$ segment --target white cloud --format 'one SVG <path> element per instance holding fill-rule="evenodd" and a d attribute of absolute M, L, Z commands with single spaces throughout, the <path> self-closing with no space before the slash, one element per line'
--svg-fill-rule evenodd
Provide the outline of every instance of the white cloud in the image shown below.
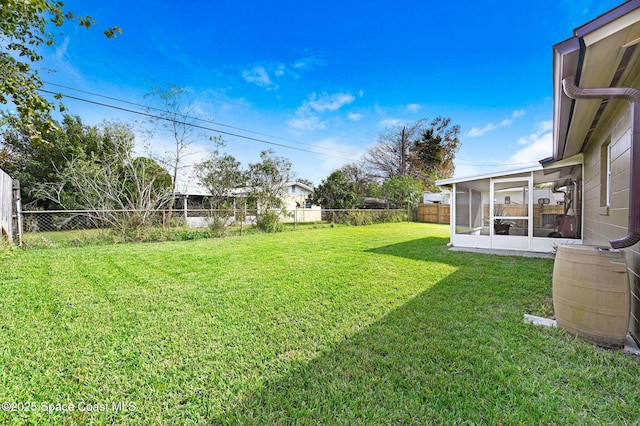
<path fill-rule="evenodd" d="M 62 60 L 66 58 L 67 54 L 68 47 L 70 40 L 67 36 L 61 44 L 56 45 L 55 51 L 55 55 L 57 60 Z"/>
<path fill-rule="evenodd" d="M 317 130 L 326 128 L 326 120 L 321 119 L 322 113 L 336 111 L 344 106 L 352 103 L 356 98 L 349 93 L 340 93 L 330 94 L 325 92 L 320 94 L 313 93 L 309 95 L 307 100 L 296 110 L 294 117 L 287 120 L 287 125 L 297 134 L 307 131 Z"/>
<path fill-rule="evenodd" d="M 507 164 L 535 163 L 552 155 L 553 142 L 552 141 L 552 134 L 553 122 L 549 120 L 538 123 L 536 132 L 527 136 L 519 138 L 517 142 L 520 145 L 526 145 L 504 162 Z"/>
<path fill-rule="evenodd" d="M 307 58 L 302 58 L 293 62 L 292 68 L 299 70 L 312 70 L 319 66 L 326 66 L 326 61 L 322 59 L 314 57 L 305 57 Z"/>
<path fill-rule="evenodd" d="M 285 65 L 283 64 L 277 64 L 275 69 L 274 74 L 276 77 L 281 77 L 285 75 L 287 69 Z"/>
<path fill-rule="evenodd" d="M 421 105 L 417 104 L 410 104 L 405 107 L 405 111 L 409 113 L 416 113 L 422 108 Z"/>
<path fill-rule="evenodd" d="M 544 121 L 538 124 L 538 131 L 541 132 L 545 132 L 552 131 L 553 129 L 553 121 L 551 120 L 546 120 L 548 121 Z"/>
<path fill-rule="evenodd" d="M 355 122 L 360 120 L 365 117 L 364 116 L 364 115 L 360 113 L 349 113 L 348 115 L 348 119 Z"/>
<path fill-rule="evenodd" d="M 402 122 L 402 120 L 398 119 L 387 119 L 383 120 L 378 123 L 378 127 L 385 128 L 392 127 L 396 126 Z"/>
<path fill-rule="evenodd" d="M 553 120 L 549 120 L 538 123 L 536 132 L 527 136 L 521 137 L 517 140 L 517 145 L 529 145 L 534 143 L 539 140 L 541 136 L 552 131 L 553 127 Z"/>
<path fill-rule="evenodd" d="M 272 90 L 277 88 L 277 84 L 273 83 L 266 69 L 262 66 L 255 66 L 253 69 L 242 71 L 242 75 L 245 81 L 258 85 L 258 86 L 267 88 L 267 90 Z"/>
<path fill-rule="evenodd" d="M 541 160 L 551 156 L 553 147 L 552 134 L 553 122 L 549 120 L 538 123 L 535 132 L 527 136 L 521 137 L 517 140 L 517 145 L 525 145 L 506 160 L 502 161 L 496 160 L 487 160 L 486 164 L 478 163 L 467 163 L 463 160 L 456 161 L 455 177 L 462 177 L 479 175 L 491 172 L 509 170 L 536 165 Z"/>
<path fill-rule="evenodd" d="M 499 124 L 489 123 L 485 126 L 481 128 L 479 127 L 473 127 L 467 134 L 468 137 L 478 137 L 482 136 L 488 132 L 492 131 L 499 128 L 509 126 L 513 121 L 513 120 L 521 117 L 525 115 L 525 112 L 522 108 L 513 112 L 509 118 L 502 120 Z"/>
<path fill-rule="evenodd" d="M 315 93 L 309 95 L 309 99 L 306 103 L 311 109 L 318 112 L 333 111 L 340 109 L 342 106 L 350 104 L 355 100 L 355 97 L 349 93 L 341 93 L 329 94 L 325 92 L 319 95 Z"/>
<path fill-rule="evenodd" d="M 313 115 L 303 115 L 299 114 L 297 117 L 287 120 L 287 125 L 292 129 L 294 133 L 299 134 L 307 131 L 320 130 L 326 128 L 326 122 L 320 120 L 319 116 Z"/>
<path fill-rule="evenodd" d="M 518 151 L 505 161 L 505 164 L 516 165 L 522 164 L 523 166 L 527 163 L 535 164 L 541 160 L 550 157 L 552 154 L 552 149 L 553 145 L 551 132 L 546 132 L 536 136 L 535 138 L 529 135 L 529 145 L 523 148 Z"/>
<path fill-rule="evenodd" d="M 319 66 L 326 65 L 324 60 L 312 57 L 307 57 L 295 61 L 289 64 L 278 62 L 265 62 L 257 64 L 251 68 L 242 71 L 242 78 L 249 83 L 255 84 L 260 87 L 264 87 L 268 90 L 275 90 L 280 87 L 275 80 L 286 78 L 284 77 L 296 78 L 300 78 L 300 72 L 312 70 Z"/>
<path fill-rule="evenodd" d="M 472 128 L 467 134 L 468 137 L 478 137 L 484 135 L 484 134 L 497 128 L 498 126 L 494 125 L 493 123 L 489 123 L 483 128 L 472 127 Z"/>

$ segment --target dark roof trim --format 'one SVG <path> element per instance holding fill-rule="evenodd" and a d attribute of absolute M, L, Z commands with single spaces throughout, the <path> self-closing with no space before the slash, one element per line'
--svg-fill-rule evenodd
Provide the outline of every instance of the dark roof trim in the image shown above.
<path fill-rule="evenodd" d="M 630 0 L 609 11 L 604 13 L 598 17 L 574 30 L 574 36 L 578 37 L 582 37 L 594 31 L 634 10 L 640 6 L 640 0 Z"/>
<path fill-rule="evenodd" d="M 557 160 L 552 156 L 553 157 L 549 157 L 539 160 L 539 163 L 544 167 L 545 167 L 552 164 L 556 162 Z"/>
<path fill-rule="evenodd" d="M 554 51 L 562 55 L 564 55 L 580 50 L 580 43 L 578 37 L 573 37 L 553 46 Z"/>
<path fill-rule="evenodd" d="M 575 100 L 567 98 L 562 89 L 562 80 L 568 76 L 576 75 L 575 84 L 579 85 L 586 47 L 584 44 L 583 37 L 607 25 L 640 7 L 640 0 L 630 0 L 624 3 L 572 31 L 575 36 L 553 46 L 554 58 L 553 76 L 554 98 L 557 105 L 554 105 L 554 135 L 553 158 L 560 160 L 565 156 L 566 140 L 571 123 L 575 104 Z"/>

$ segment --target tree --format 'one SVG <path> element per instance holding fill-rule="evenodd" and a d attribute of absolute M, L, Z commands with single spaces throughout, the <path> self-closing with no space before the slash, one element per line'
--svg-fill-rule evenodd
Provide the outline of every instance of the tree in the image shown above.
<path fill-rule="evenodd" d="M 261 162 L 257 163 L 249 164 L 248 177 L 248 183 L 251 196 L 256 203 L 257 209 L 257 216 L 258 226 L 267 231 L 275 231 L 280 229 L 279 216 L 285 214 L 284 207 L 284 197 L 286 194 L 286 183 L 292 180 L 292 163 L 286 158 L 273 156 L 273 151 L 268 151 L 264 151 L 260 154 Z"/>
<path fill-rule="evenodd" d="M 422 190 L 420 182 L 414 178 L 409 176 L 396 176 L 389 179 L 382 184 L 382 191 L 388 203 L 390 208 L 404 208 L 415 205 L 419 200 L 422 193 Z"/>
<path fill-rule="evenodd" d="M 4 154 L 0 162 L 0 167 L 14 177 L 20 180 L 23 191 L 23 203 L 46 209 L 54 209 L 62 207 L 49 200 L 40 199 L 35 196 L 34 190 L 39 186 L 45 183 L 61 183 L 61 174 L 65 169 L 72 158 L 97 161 L 114 150 L 112 142 L 107 136 L 104 127 L 84 125 L 78 116 L 64 115 L 61 123 L 55 123 L 55 128 L 50 128 L 46 121 L 39 120 L 34 122 L 35 127 L 41 135 L 43 143 L 33 143 L 30 132 L 18 117 L 7 117 L 6 125 L 0 131 L 0 148 Z M 66 199 L 64 203 L 72 208 L 84 208 L 80 205 L 74 205 L 75 192 L 69 187 L 65 193 Z"/>
<path fill-rule="evenodd" d="M 370 168 L 372 177 L 385 180 L 398 176 L 410 176 L 420 181 L 423 189 L 432 189 L 436 179 L 452 176 L 454 169 L 453 161 L 459 146 L 458 134 L 460 129 L 459 125 L 452 125 L 449 118 L 438 117 L 432 120 L 422 119 L 412 124 L 399 125 L 389 129 L 382 133 L 378 144 L 371 148 L 365 157 L 365 162 Z"/>
<path fill-rule="evenodd" d="M 453 161 L 459 148 L 459 139 L 458 137 L 460 126 L 450 124 L 451 120 L 448 118 L 438 117 L 421 129 L 418 139 L 413 142 L 410 153 L 409 162 L 410 174 L 419 179 L 422 183 L 423 189 L 428 190 L 435 190 L 435 180 L 452 177 L 455 169 Z"/>
<path fill-rule="evenodd" d="M 40 47 L 44 45 L 49 46 L 55 44 L 55 36 L 46 28 L 50 25 L 61 27 L 67 21 L 76 21 L 80 26 L 88 28 L 96 23 L 90 16 L 76 16 L 73 12 L 63 10 L 64 4 L 56 0 L 3 0 L 0 10 L 0 103 L 5 104 L 11 102 L 15 106 L 18 116 L 31 136 L 40 139 L 41 131 L 36 124 L 40 122 L 47 123 L 50 131 L 55 124 L 49 118 L 49 113 L 56 105 L 46 100 L 37 92 L 43 84 L 34 65 L 42 59 Z M 104 33 L 107 38 L 115 37 L 123 32 L 118 26 L 105 29 Z M 63 106 L 59 105 L 60 110 L 64 110 Z"/>
<path fill-rule="evenodd" d="M 216 148 L 209 158 L 195 166 L 195 173 L 201 185 L 205 187 L 211 194 L 211 203 L 213 208 L 218 209 L 222 208 L 222 204 L 230 195 L 230 190 L 245 185 L 245 175 L 241 169 L 240 164 L 233 156 L 225 153 L 221 153 Z"/>
<path fill-rule="evenodd" d="M 378 198 L 381 195 L 379 182 L 373 178 L 367 169 L 365 161 L 359 161 L 342 166 L 339 170 L 342 172 L 346 181 L 352 183 L 355 188 L 355 192 L 359 198 L 370 197 Z"/>
<path fill-rule="evenodd" d="M 412 140 L 415 140 L 424 121 L 421 120 L 414 124 L 409 124 L 397 125 L 387 129 L 380 135 L 378 144 L 371 148 L 363 159 L 371 170 L 370 173 L 373 178 L 385 180 L 397 176 L 408 175 L 408 157 L 410 153 L 409 148 Z"/>
<path fill-rule="evenodd" d="M 319 186 L 315 188 L 311 198 L 312 203 L 320 205 L 327 209 L 348 209 L 353 208 L 359 204 L 361 199 L 356 192 L 356 188 L 354 183 L 348 181 L 345 177 L 342 171 L 338 170 L 330 174 L 328 178 L 323 180 Z"/>
<path fill-rule="evenodd" d="M 143 226 L 150 225 L 156 213 L 163 208 L 171 183 L 171 176 L 151 158 L 134 157 L 134 134 L 130 125 L 121 123 L 110 123 L 104 127 L 105 136 L 112 142 L 113 151 L 99 159 L 88 157 L 73 157 L 61 172 L 61 183 L 43 183 L 38 190 L 38 196 L 53 201 L 64 208 L 68 208 L 65 201 L 66 190 L 75 189 L 78 200 L 84 208 L 92 211 L 90 215 L 113 229 L 123 232 Z"/>
<path fill-rule="evenodd" d="M 175 199 L 179 172 L 185 167 L 185 157 L 189 156 L 188 147 L 195 142 L 200 135 L 196 134 L 195 120 L 191 115 L 195 109 L 193 102 L 188 97 L 185 89 L 175 85 L 170 85 L 166 87 L 154 86 L 152 92 L 146 95 L 160 101 L 162 111 L 153 116 L 152 121 L 162 133 L 170 137 L 172 141 L 172 148 L 163 155 L 155 158 L 171 172 L 172 178 L 168 208 L 168 215 L 166 224 L 170 225 Z"/>

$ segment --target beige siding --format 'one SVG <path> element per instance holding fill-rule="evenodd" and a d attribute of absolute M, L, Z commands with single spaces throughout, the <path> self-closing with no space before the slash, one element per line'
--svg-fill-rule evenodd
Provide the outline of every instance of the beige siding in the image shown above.
<path fill-rule="evenodd" d="M 630 111 L 628 107 L 622 107 L 611 122 L 605 124 L 595 136 L 585 151 L 585 177 L 584 184 L 585 224 L 584 240 L 585 244 L 598 245 L 608 245 L 609 240 L 621 237 L 627 233 L 628 225 L 628 208 L 630 165 L 630 145 L 631 141 L 630 130 Z M 630 332 L 636 339 L 640 341 L 640 243 L 626 250 L 631 286 L 631 311 Z M 600 199 L 601 181 L 600 177 L 601 163 L 601 146 L 607 143 L 611 143 L 611 180 L 610 203 L 608 211 L 600 206 Z"/>

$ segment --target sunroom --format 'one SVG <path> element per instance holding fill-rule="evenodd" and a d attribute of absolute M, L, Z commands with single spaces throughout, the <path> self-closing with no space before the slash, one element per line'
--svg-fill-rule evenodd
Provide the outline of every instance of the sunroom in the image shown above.
<path fill-rule="evenodd" d="M 464 178 L 455 178 L 438 181 L 439 186 L 451 189 L 451 245 L 456 247 L 515 250 L 538 252 L 552 252 L 558 244 L 582 244 L 583 164 L 581 155 L 570 159 L 531 168 Z"/>

